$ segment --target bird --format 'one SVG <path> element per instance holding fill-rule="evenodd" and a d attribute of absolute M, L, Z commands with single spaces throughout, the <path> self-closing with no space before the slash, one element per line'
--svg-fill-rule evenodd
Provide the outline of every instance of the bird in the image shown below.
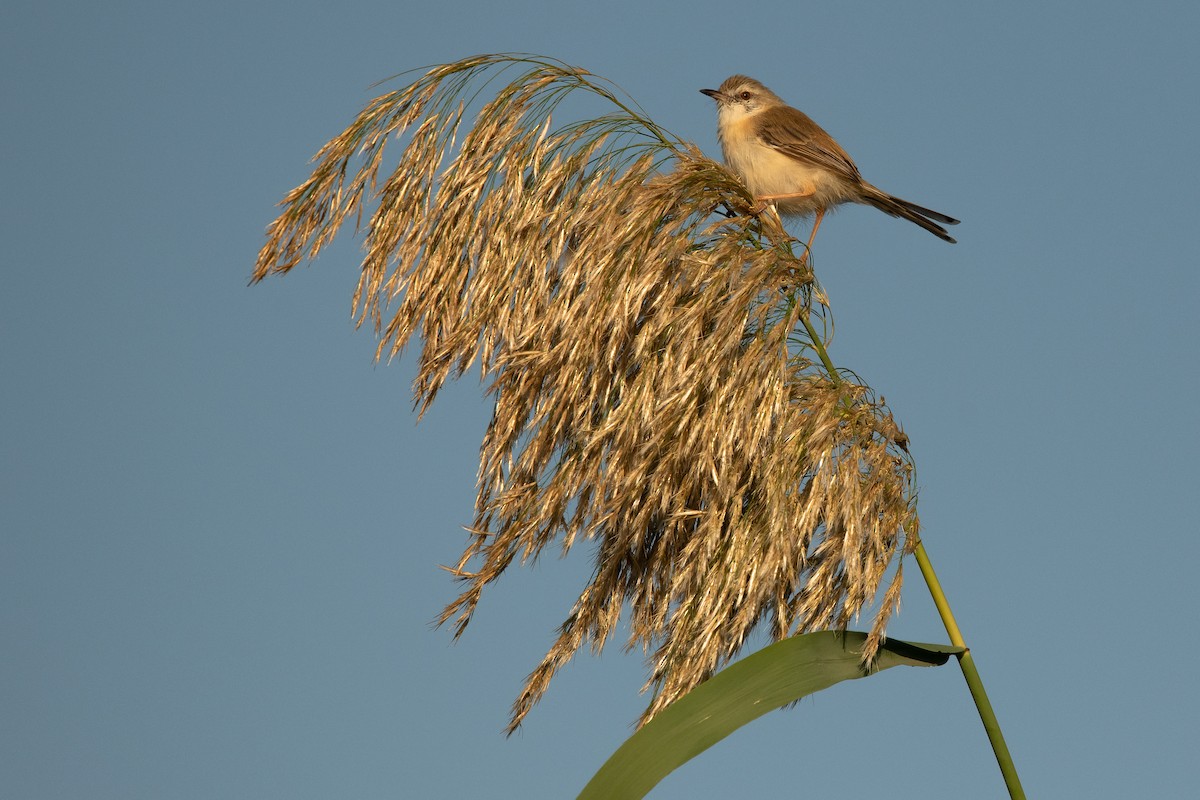
<path fill-rule="evenodd" d="M 890 215 L 911 221 L 943 240 L 956 243 L 942 225 L 958 225 L 959 220 L 886 193 L 864 180 L 852 158 L 828 133 L 803 112 L 786 104 L 781 98 L 756 79 L 736 74 L 725 80 L 718 89 L 699 90 L 717 103 L 718 137 L 726 164 L 740 177 L 757 201 L 750 211 L 757 214 L 769 205 L 786 217 L 816 215 L 805 253 L 806 258 L 826 211 L 837 205 L 852 202 L 870 205 Z"/>

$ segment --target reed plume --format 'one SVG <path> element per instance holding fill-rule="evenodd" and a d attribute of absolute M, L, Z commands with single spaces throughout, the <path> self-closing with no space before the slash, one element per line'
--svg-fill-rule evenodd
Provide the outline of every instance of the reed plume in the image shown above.
<path fill-rule="evenodd" d="M 379 337 L 377 358 L 390 358 L 419 342 L 414 404 L 423 414 L 445 382 L 477 365 L 495 407 L 481 447 L 475 516 L 464 553 L 452 570 L 464 588 L 439 618 L 461 636 L 486 588 L 515 562 L 528 563 L 552 546 L 564 554 L 581 542 L 594 542 L 593 573 L 514 705 L 508 731 L 519 726 L 555 674 L 583 646 L 602 649 L 627 613 L 627 645 L 647 652 L 651 698 L 643 722 L 733 658 L 760 622 L 774 638 L 846 625 L 866 610 L 875 615 L 865 656 L 869 661 L 900 598 L 900 557 L 918 541 L 913 469 L 903 434 L 885 405 L 853 374 L 833 370 L 823 345 L 830 319 L 823 294 L 793 240 L 773 218 L 745 213 L 754 200 L 732 172 L 656 125 L 614 86 L 578 68 L 540 57 L 489 54 L 435 67 L 410 84 L 372 100 L 348 128 L 319 151 L 311 178 L 286 195 L 257 260 L 255 282 L 315 257 L 350 218 L 365 234 L 365 255 L 352 306 L 359 325 L 370 320 Z M 552 118 L 591 103 L 601 114 L 556 125 Z M 385 144 L 402 141 L 398 163 L 385 169 Z M 489 85 L 499 89 L 474 112 Z"/>

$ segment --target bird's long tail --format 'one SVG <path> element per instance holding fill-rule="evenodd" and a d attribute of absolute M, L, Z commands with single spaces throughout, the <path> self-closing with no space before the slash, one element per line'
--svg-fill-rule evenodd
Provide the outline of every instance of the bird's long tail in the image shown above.
<path fill-rule="evenodd" d="M 870 185 L 862 197 L 865 202 L 890 215 L 908 220 L 916 224 L 947 242 L 957 243 L 941 225 L 959 225 L 959 220 L 888 194 Z"/>

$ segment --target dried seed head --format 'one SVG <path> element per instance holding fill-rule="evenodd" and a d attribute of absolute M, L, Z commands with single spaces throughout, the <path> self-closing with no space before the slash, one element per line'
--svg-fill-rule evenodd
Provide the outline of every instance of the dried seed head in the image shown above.
<path fill-rule="evenodd" d="M 394 356 L 416 338 L 421 348 L 413 393 L 419 409 L 428 408 L 446 379 L 478 364 L 496 406 L 481 447 L 476 515 L 463 556 L 451 572 L 466 586 L 439 618 L 461 634 L 489 582 L 552 545 L 565 552 L 582 540 L 596 541 L 594 573 L 514 706 L 510 730 L 518 726 L 558 670 L 584 645 L 603 647 L 628 608 L 630 645 L 645 649 L 650 665 L 648 718 L 734 657 L 754 627 L 765 621 L 774 637 L 850 624 L 889 582 L 877 609 L 865 657 L 871 658 L 899 598 L 898 555 L 914 545 L 917 521 L 907 438 L 865 386 L 819 367 L 813 337 L 828 326 L 824 297 L 784 230 L 766 220 L 714 211 L 745 208 L 752 199 L 733 174 L 658 128 L 602 82 L 556 61 L 487 55 L 436 68 L 405 89 L 379 97 L 318 154 L 312 177 L 287 196 L 258 259 L 255 281 L 315 255 L 349 217 L 367 214 L 366 251 L 354 304 L 360 321 L 370 318 L 380 334 L 379 356 Z M 469 86 L 484 73 L 516 67 L 524 70 L 487 103 L 456 147 Z M 555 129 L 549 115 L 572 90 L 585 90 L 614 105 L 614 112 Z M 409 138 L 396 167 L 380 182 L 385 142 L 405 132 Z"/>

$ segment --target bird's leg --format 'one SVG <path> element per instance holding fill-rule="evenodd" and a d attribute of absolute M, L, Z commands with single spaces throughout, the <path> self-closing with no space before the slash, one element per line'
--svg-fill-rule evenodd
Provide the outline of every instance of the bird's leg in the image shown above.
<path fill-rule="evenodd" d="M 761 203 L 775 203 L 779 201 L 786 200 L 801 199 L 813 196 L 816 193 L 814 188 L 801 192 L 761 196 L 756 199 Z"/>
<path fill-rule="evenodd" d="M 802 199 L 813 196 L 816 192 L 811 188 L 802 192 L 759 196 L 755 198 L 755 203 L 751 206 L 749 210 L 751 214 L 756 216 L 764 210 L 767 206 L 776 204 L 780 201 Z"/>
<path fill-rule="evenodd" d="M 810 188 L 801 192 L 760 196 L 755 198 L 756 202 L 750 209 L 750 213 L 756 216 L 769 206 L 778 214 L 777 203 L 781 201 L 805 199 L 814 196 L 816 192 L 815 188 Z M 817 208 L 815 219 L 805 251 L 800 260 L 801 264 L 807 263 L 813 240 L 824 216 L 825 208 Z"/>
<path fill-rule="evenodd" d="M 801 263 L 805 263 L 808 259 L 812 244 L 825 212 L 824 207 L 817 210 L 812 230 L 808 241 L 806 245 L 806 249 L 801 259 Z"/>

